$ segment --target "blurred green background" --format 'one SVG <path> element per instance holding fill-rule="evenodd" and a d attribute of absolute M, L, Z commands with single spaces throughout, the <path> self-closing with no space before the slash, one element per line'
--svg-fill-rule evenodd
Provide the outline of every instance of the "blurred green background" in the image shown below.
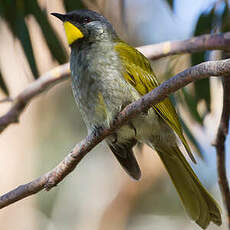
<path fill-rule="evenodd" d="M 185 39 L 196 35 L 230 31 L 229 0 L 140 0 L 64 0 L 60 1 L 50 0 L 1 0 L 0 8 L 0 100 L 8 96 L 13 98 L 35 79 L 52 68 L 68 61 L 69 49 L 66 43 L 64 31 L 61 24 L 50 15 L 51 12 L 63 12 L 81 8 L 88 8 L 104 14 L 111 22 L 122 38 L 134 46 L 138 46 L 170 40 Z M 173 229 L 198 229 L 185 214 L 177 194 L 170 180 L 156 154 L 146 146 L 135 150 L 143 172 L 143 177 L 141 181 L 135 182 L 126 175 L 117 163 L 105 144 L 100 144 L 88 154 L 72 174 L 67 177 L 59 186 L 48 192 L 42 192 L 12 205 L 2 210 L 0 216 L 0 229 L 16 229 L 20 230 L 31 229 L 55 230 L 70 229 L 98 230 Z M 21 116 L 19 124 L 11 126 L 0 135 L 0 193 L 2 194 L 19 185 L 29 181 L 51 169 L 69 152 L 74 145 L 86 136 L 86 130 L 74 101 L 71 90 L 70 80 L 59 84 L 35 99 Z M 194 169 L 201 180 L 221 203 L 216 178 L 215 151 L 210 145 L 215 136 L 221 110 L 222 89 L 220 80 L 210 78 L 194 83 L 176 93 L 172 98 L 180 116 L 187 136 L 197 156 L 198 162 Z M 220 58 L 222 54 L 216 51 L 177 56 L 163 58 L 152 63 L 154 70 L 161 81 L 168 78 L 190 66 L 208 60 Z M 10 103 L 0 103 L 0 110 L 1 116 L 10 107 Z M 213 224 L 209 229 L 218 229 Z"/>

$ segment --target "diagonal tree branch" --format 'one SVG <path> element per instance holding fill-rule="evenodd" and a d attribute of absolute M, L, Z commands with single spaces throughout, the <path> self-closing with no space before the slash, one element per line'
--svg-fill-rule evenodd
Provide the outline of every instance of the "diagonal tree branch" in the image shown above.
<path fill-rule="evenodd" d="M 156 59 L 174 54 L 191 53 L 203 51 L 208 49 L 211 50 L 215 49 L 226 50 L 226 51 L 230 50 L 230 32 L 220 34 L 204 35 L 181 41 L 164 42 L 164 43 L 150 45 L 138 47 L 137 49 L 144 54 L 147 58 L 152 59 Z M 36 96 L 43 92 L 47 89 L 55 85 L 61 81 L 66 79 L 70 74 L 69 63 L 59 66 L 48 72 L 33 82 L 18 95 L 13 101 L 11 107 L 7 113 L 0 117 L 0 133 L 8 126 L 13 123 L 17 123 L 21 114 L 24 110 L 27 104 Z"/>
<path fill-rule="evenodd" d="M 27 104 L 29 104 L 30 100 L 36 96 L 43 92 L 47 89 L 55 85 L 60 81 L 64 80 L 65 79 L 70 75 L 69 64 L 68 62 L 67 64 L 61 65 L 53 69 L 42 76 L 37 80 L 34 81 L 26 88 L 13 100 L 12 105 L 8 112 L 2 116 L 0 118 L 0 133 L 9 125 L 13 123 L 17 123 L 20 116 Z"/>
<path fill-rule="evenodd" d="M 228 33 L 216 34 L 208 34 L 195 37 L 186 40 L 178 41 L 169 41 L 157 44 L 148 45 L 137 48 L 140 52 L 144 53 L 145 56 L 152 60 L 158 59 L 164 57 L 171 55 L 186 53 L 190 53 L 199 52 L 207 50 L 221 50 L 230 51 L 230 32 L 226 32 Z"/>
<path fill-rule="evenodd" d="M 223 84 L 223 106 L 221 118 L 218 130 L 216 137 L 215 145 L 217 156 L 218 181 L 222 196 L 223 202 L 226 208 L 228 220 L 228 227 L 230 230 L 230 191 L 229 186 L 226 169 L 226 154 L 225 143 L 226 137 L 228 133 L 229 128 L 230 108 L 230 78 L 225 76 L 222 80 Z"/>
<path fill-rule="evenodd" d="M 190 68 L 174 76 L 174 77 L 163 83 L 158 87 L 135 102 L 129 105 L 122 111 L 118 115 L 109 128 L 99 129 L 96 132 L 92 133 L 79 143 L 74 148 L 56 167 L 49 172 L 29 183 L 22 185 L 0 197 L 0 208 L 3 208 L 15 202 L 38 192 L 44 189 L 48 190 L 60 183 L 79 163 L 86 154 L 106 137 L 112 134 L 115 130 L 119 128 L 126 122 L 142 112 L 145 111 L 166 98 L 170 94 L 192 82 L 198 80 L 211 76 L 230 76 L 230 59 L 225 59 L 227 60 L 205 62 Z"/>

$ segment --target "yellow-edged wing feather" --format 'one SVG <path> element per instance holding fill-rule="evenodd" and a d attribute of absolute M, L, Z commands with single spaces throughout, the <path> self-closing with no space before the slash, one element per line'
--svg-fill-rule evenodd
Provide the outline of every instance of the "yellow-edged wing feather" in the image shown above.
<path fill-rule="evenodd" d="M 125 70 L 123 75 L 126 80 L 141 94 L 139 95 L 144 95 L 151 91 L 159 85 L 149 62 L 147 58 L 134 48 L 123 42 L 116 42 L 115 49 L 121 59 L 123 65 Z M 189 155 L 193 162 L 196 162 L 194 157 L 191 152 L 190 148 L 185 139 L 183 133 L 177 114 L 169 98 L 167 98 L 160 103 L 153 106 L 153 107 L 158 114 L 176 133 L 181 140 Z"/>

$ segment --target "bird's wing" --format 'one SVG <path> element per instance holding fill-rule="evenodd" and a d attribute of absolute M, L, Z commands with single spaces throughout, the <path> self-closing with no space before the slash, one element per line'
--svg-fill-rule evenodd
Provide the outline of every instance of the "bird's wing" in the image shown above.
<path fill-rule="evenodd" d="M 150 64 L 148 59 L 137 50 L 134 48 L 123 42 L 117 42 L 114 48 L 118 54 L 122 62 L 125 71 L 123 75 L 126 81 L 130 83 L 140 94 L 140 95 L 144 95 L 151 91 L 159 85 Z M 194 163 L 196 162 L 187 142 L 184 137 L 180 122 L 176 112 L 169 98 L 166 99 L 159 103 L 153 106 L 153 107 L 158 114 L 176 133 L 181 140 L 189 155 L 191 159 Z"/>

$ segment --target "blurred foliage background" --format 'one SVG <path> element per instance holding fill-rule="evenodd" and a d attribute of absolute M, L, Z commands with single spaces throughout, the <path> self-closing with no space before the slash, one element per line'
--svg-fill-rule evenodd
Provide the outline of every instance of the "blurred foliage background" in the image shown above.
<path fill-rule="evenodd" d="M 61 24 L 50 15 L 51 12 L 63 12 L 81 8 L 88 8 L 102 13 L 110 20 L 121 37 L 132 45 L 137 46 L 169 40 L 184 39 L 193 36 L 230 31 L 230 13 L 228 0 L 119 0 L 64 0 L 60 1 L 50 0 L 1 0 L 0 6 L 0 98 L 13 97 L 23 90 L 28 84 L 53 67 L 68 61 L 69 49 L 66 44 L 64 32 Z M 94 149 L 81 163 L 77 169 L 56 188 L 47 193 L 43 192 L 19 202 L 3 210 L 0 216 L 0 229 L 8 229 L 64 229 L 98 229 L 102 230 L 139 229 L 198 229 L 185 215 L 177 195 L 156 154 L 146 147 L 136 149 L 136 153 L 143 172 L 143 179 L 138 183 L 131 180 L 121 169 L 106 146 L 102 144 Z M 0 165 L 0 192 L 4 193 L 20 184 L 25 183 L 40 175 L 56 165 L 72 147 L 77 142 L 86 136 L 86 130 L 73 99 L 69 82 L 64 82 L 35 99 L 21 117 L 20 123 L 9 127 L 0 137 L 1 154 Z M 180 115 L 185 132 L 195 152 L 202 158 L 194 169 L 208 189 L 214 193 L 216 198 L 220 200 L 216 179 L 216 170 L 214 149 L 209 145 L 214 138 L 221 110 L 221 102 L 222 90 L 220 80 L 210 78 L 194 83 L 176 93 L 172 98 Z M 161 81 L 188 67 L 199 63 L 203 61 L 221 58 L 222 54 L 216 51 L 209 51 L 190 55 L 178 55 L 157 60 L 152 63 L 154 70 Z M 4 115 L 11 103 L 0 103 L 0 113 Z M 217 229 L 214 225 L 209 229 Z"/>

